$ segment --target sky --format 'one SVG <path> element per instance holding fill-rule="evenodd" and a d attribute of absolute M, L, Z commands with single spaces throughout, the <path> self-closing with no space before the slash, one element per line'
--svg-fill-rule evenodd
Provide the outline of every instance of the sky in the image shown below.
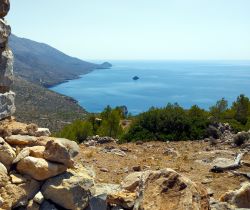
<path fill-rule="evenodd" d="M 13 33 L 18 36 L 28 38 L 40 42 L 46 43 L 70 55 L 86 60 L 250 60 L 250 0 L 122 0 L 11 0 L 11 8 L 10 12 L 6 18 L 9 24 L 11 24 Z"/>

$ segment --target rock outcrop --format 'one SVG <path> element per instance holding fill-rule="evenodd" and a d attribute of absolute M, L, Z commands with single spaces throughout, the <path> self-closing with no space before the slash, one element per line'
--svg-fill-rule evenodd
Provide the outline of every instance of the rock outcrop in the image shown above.
<path fill-rule="evenodd" d="M 13 115 L 15 111 L 15 107 L 14 103 L 15 93 L 11 91 L 10 90 L 13 83 L 14 78 L 13 75 L 13 64 L 14 60 L 12 51 L 11 50 L 8 46 L 8 39 L 11 33 L 11 29 L 10 27 L 4 19 L 4 18 L 7 14 L 10 8 L 10 4 L 9 0 L 0 0 L 0 120 L 9 117 Z"/>
<path fill-rule="evenodd" d="M 8 210 L 17 208 L 24 209 L 57 209 L 56 205 L 64 209 L 72 209 L 76 210 L 85 209 L 89 204 L 91 198 L 91 194 L 94 194 L 94 173 L 90 170 L 75 164 L 73 158 L 79 153 L 79 147 L 76 143 L 66 139 L 49 137 L 48 134 L 50 133 L 48 129 L 40 128 L 34 124 L 28 125 L 16 122 L 13 118 L 0 121 L 0 209 L 4 209 Z M 41 136 L 43 134 L 46 136 Z"/>
<path fill-rule="evenodd" d="M 137 209 L 152 210 L 150 209 L 159 210 L 170 210 L 174 209 L 179 210 L 186 209 L 209 210 L 209 197 L 207 191 L 201 186 L 195 183 L 171 169 L 164 169 L 162 170 L 154 171 L 136 172 L 129 175 L 125 178 L 121 185 L 121 191 L 109 194 L 107 200 L 110 205 L 115 205 L 123 207 L 125 209 Z"/>

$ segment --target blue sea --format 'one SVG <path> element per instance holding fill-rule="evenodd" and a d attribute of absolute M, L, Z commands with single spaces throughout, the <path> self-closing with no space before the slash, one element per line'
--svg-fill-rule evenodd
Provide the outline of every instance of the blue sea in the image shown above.
<path fill-rule="evenodd" d="M 80 105 L 90 112 L 100 112 L 108 105 L 114 106 L 126 105 L 130 113 L 135 114 L 148 110 L 151 106 L 158 107 L 162 107 L 169 103 L 177 103 L 186 108 L 188 108 L 195 104 L 206 109 L 215 104 L 217 100 L 225 97 L 230 103 L 236 99 L 238 95 L 243 94 L 250 96 L 250 61 L 112 61 L 113 68 L 104 70 L 96 70 L 86 75 L 82 75 L 79 79 L 73 80 L 67 82 L 51 88 L 52 90 L 72 97 L 78 101 Z M 137 75 L 140 79 L 136 81 L 131 78 Z"/>

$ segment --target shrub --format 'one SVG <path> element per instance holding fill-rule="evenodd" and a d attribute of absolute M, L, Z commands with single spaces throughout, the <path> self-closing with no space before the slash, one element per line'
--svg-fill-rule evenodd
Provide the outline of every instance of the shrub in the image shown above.
<path fill-rule="evenodd" d="M 238 146 L 240 146 L 246 142 L 248 140 L 249 140 L 250 135 L 248 134 L 250 133 L 246 132 L 242 131 L 244 132 L 239 132 L 239 133 L 235 135 L 234 139 L 234 143 Z"/>
<path fill-rule="evenodd" d="M 203 138 L 205 136 L 207 127 L 209 122 L 208 120 L 206 111 L 202 110 L 198 106 L 194 106 L 188 111 L 185 110 L 177 104 L 169 104 L 164 108 L 159 109 L 157 108 L 151 108 L 150 110 L 139 115 L 135 121 L 132 124 L 129 130 L 122 138 L 128 141 L 145 140 L 143 141 L 152 140 L 158 140 L 165 141 L 169 140 L 173 141 L 193 139 L 194 140 Z"/>

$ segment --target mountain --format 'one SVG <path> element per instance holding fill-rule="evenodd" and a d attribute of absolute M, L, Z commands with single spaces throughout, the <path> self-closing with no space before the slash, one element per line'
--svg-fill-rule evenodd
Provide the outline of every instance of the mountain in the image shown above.
<path fill-rule="evenodd" d="M 14 116 L 19 120 L 28 123 L 35 123 L 41 126 L 50 128 L 52 132 L 58 131 L 67 124 L 77 119 L 81 119 L 85 117 L 87 112 L 83 108 L 78 105 L 77 101 L 69 97 L 56 93 L 45 88 L 72 79 L 76 79 L 80 75 L 88 73 L 96 69 L 110 68 L 112 65 L 106 62 L 101 65 L 83 61 L 77 58 L 71 57 L 48 45 L 12 35 L 10 35 L 9 44 L 13 51 L 15 57 L 14 66 L 15 80 L 13 88 L 16 94 L 16 104 L 17 110 Z"/>
<path fill-rule="evenodd" d="M 9 44 L 13 51 L 15 58 L 14 66 L 15 74 L 31 82 L 47 87 L 66 81 L 66 80 L 75 79 L 79 77 L 79 75 L 85 74 L 95 69 L 100 69 L 109 68 L 112 66 L 106 62 L 100 65 L 87 62 L 81 60 L 67 55 L 52 47 L 46 44 L 37 42 L 27 39 L 18 37 L 14 35 L 10 35 Z"/>

